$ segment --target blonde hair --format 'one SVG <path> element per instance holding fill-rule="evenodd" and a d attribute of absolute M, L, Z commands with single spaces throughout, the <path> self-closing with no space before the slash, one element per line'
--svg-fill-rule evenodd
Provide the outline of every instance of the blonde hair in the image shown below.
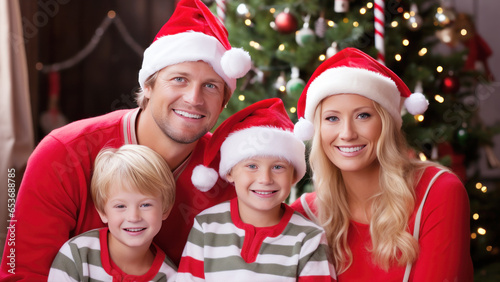
<path fill-rule="evenodd" d="M 407 230 L 410 217 L 414 209 L 416 198 L 414 189 L 416 182 L 421 176 L 424 167 L 431 164 L 411 159 L 407 153 L 409 149 L 404 136 L 389 113 L 374 101 L 375 108 L 382 121 L 382 132 L 377 143 L 376 154 L 381 167 L 379 178 L 380 193 L 373 196 L 370 224 L 371 245 L 365 247 L 371 252 L 373 262 L 386 271 L 393 265 L 403 266 L 408 263 L 412 263 L 417 259 L 419 250 L 418 243 Z M 350 219 L 350 210 L 348 205 L 346 188 L 340 170 L 328 158 L 322 149 L 320 128 L 322 120 L 321 115 L 322 103 L 320 103 L 316 110 L 314 118 L 315 134 L 313 139 L 309 161 L 313 174 L 313 180 L 317 196 L 318 218 L 320 224 L 324 227 L 336 270 L 340 274 L 349 268 L 353 261 L 352 252 L 347 242 Z"/>
<path fill-rule="evenodd" d="M 140 88 L 139 88 L 136 93 L 135 92 L 136 97 L 135 99 L 138 106 L 143 110 L 145 109 L 149 101 L 149 99 L 145 97 L 144 93 L 144 89 Z M 145 80 L 144 85 L 146 87 L 153 89 L 159 73 L 162 70 L 158 71 L 157 71 Z M 224 96 L 223 105 L 226 105 L 232 95 L 232 92 L 227 83 L 224 83 Z"/>
<path fill-rule="evenodd" d="M 164 159 L 157 153 L 148 147 L 140 145 L 124 145 L 119 148 L 106 148 L 100 151 L 95 160 L 95 164 L 91 184 L 91 193 L 92 199 L 96 208 L 99 212 L 104 213 L 104 207 L 108 199 L 110 189 L 112 185 L 120 185 L 120 187 L 128 191 L 137 191 L 142 194 L 155 197 L 160 196 L 164 213 L 168 211 L 173 205 L 175 200 L 175 181 L 173 175 Z"/>

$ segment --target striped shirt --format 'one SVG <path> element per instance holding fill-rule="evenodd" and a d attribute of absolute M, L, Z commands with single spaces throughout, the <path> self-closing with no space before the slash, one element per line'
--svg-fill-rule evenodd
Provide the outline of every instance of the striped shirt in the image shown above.
<path fill-rule="evenodd" d="M 332 264 L 328 262 L 326 239 L 323 229 L 307 219 L 284 204 L 285 212 L 280 222 L 274 226 L 258 228 L 242 222 L 239 215 L 237 198 L 205 210 L 196 217 L 181 259 L 177 281 L 306 281 L 336 281 L 336 274 Z"/>
<path fill-rule="evenodd" d="M 150 269 L 146 274 L 139 276 L 126 274 L 112 261 L 109 255 L 107 239 L 108 228 L 101 228 L 88 231 L 72 238 L 62 246 L 53 262 L 47 281 L 96 281 L 175 281 L 176 277 L 176 267 L 166 256 L 164 252 L 153 243 L 156 253 L 153 263 Z"/>

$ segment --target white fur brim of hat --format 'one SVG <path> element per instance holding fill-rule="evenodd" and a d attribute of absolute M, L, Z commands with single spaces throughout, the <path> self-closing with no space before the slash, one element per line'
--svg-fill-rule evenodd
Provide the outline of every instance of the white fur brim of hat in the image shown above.
<path fill-rule="evenodd" d="M 259 156 L 278 157 L 288 161 L 294 166 L 296 173 L 294 183 L 298 182 L 306 173 L 305 151 L 305 146 L 303 142 L 296 137 L 292 132 L 277 128 L 271 127 L 252 127 L 231 133 L 226 139 L 221 146 L 220 151 L 221 156 L 219 168 L 219 173 L 222 178 L 227 180 L 226 176 L 237 163 L 250 158 Z"/>
<path fill-rule="evenodd" d="M 167 66 L 185 62 L 202 61 L 209 63 L 217 74 L 224 80 L 233 92 L 236 87 L 236 79 L 245 75 L 251 67 L 251 60 L 249 54 L 242 49 L 234 48 L 230 50 L 226 50 L 222 44 L 214 37 L 199 32 L 189 31 L 176 34 L 164 36 L 156 40 L 145 50 L 142 67 L 139 73 L 139 85 L 144 89 L 144 83 L 151 75 Z"/>
<path fill-rule="evenodd" d="M 365 69 L 346 67 L 339 67 L 326 70 L 318 76 L 310 85 L 307 92 L 306 105 L 304 118 L 313 123 L 314 113 L 317 107 L 322 100 L 330 96 L 337 94 L 357 94 L 375 101 L 388 111 L 394 119 L 399 128 L 402 123 L 401 112 L 402 98 L 395 82 L 389 78 L 380 74 Z"/>

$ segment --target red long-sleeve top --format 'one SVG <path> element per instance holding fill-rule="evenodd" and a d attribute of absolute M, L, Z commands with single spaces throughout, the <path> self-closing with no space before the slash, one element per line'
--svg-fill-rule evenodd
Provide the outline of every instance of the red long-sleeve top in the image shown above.
<path fill-rule="evenodd" d="M 470 252 L 470 210 L 468 196 L 462 183 L 456 176 L 450 173 L 445 173 L 438 177 L 431 188 L 423 206 L 418 241 L 420 249 L 418 259 L 412 266 L 409 281 L 440 281 L 473 281 L 473 267 Z M 386 272 L 373 263 L 370 252 L 366 248 L 371 245 L 371 236 L 369 230 L 369 225 L 351 221 L 348 232 L 348 244 L 353 254 L 353 263 L 348 270 L 337 276 L 339 281 L 402 281 L 406 267 L 392 267 Z M 414 211 L 411 216 L 408 224 L 410 234 L 414 231 L 415 216 L 424 196 L 429 182 L 439 169 L 434 167 L 428 167 L 416 187 L 416 193 L 417 199 Z M 307 209 L 316 215 L 315 193 L 309 193 L 291 205 L 296 210 L 309 217 Z"/>
<path fill-rule="evenodd" d="M 135 131 L 135 119 L 139 109 L 116 111 L 102 116 L 78 121 L 53 131 L 41 141 L 28 160 L 27 168 L 17 196 L 15 214 L 10 223 L 12 227 L 7 236 L 15 240 L 6 241 L 0 269 L 0 281 L 46 281 L 51 264 L 60 247 L 70 238 L 89 230 L 106 226 L 101 221 L 92 201 L 90 193 L 90 179 L 95 157 L 103 147 L 118 147 L 124 144 L 137 143 Z M 198 142 L 190 157 L 173 173 L 176 179 L 176 200 L 170 216 L 163 222 L 161 230 L 155 238 L 155 242 L 177 266 L 195 215 L 207 208 L 236 196 L 234 189 L 231 185 L 219 178 L 217 183 L 209 192 L 201 192 L 192 185 L 191 180 L 192 169 L 198 164 L 202 163 L 203 153 L 212 134 L 206 133 Z"/>

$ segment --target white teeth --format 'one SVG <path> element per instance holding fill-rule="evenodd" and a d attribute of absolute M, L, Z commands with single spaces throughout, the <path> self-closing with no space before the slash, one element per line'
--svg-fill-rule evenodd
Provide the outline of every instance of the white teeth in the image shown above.
<path fill-rule="evenodd" d="M 146 228 L 138 228 L 132 229 L 134 228 L 128 228 L 130 229 L 125 229 L 126 231 L 135 232 L 141 231 L 145 229 Z"/>
<path fill-rule="evenodd" d="M 274 193 L 274 191 L 256 191 L 254 190 L 255 193 L 262 195 L 268 195 Z"/>
<path fill-rule="evenodd" d="M 338 147 L 340 151 L 347 153 L 349 153 L 356 152 L 360 150 L 365 146 L 360 146 L 356 147 Z"/>
<path fill-rule="evenodd" d="M 198 115 L 189 113 L 184 111 L 178 110 L 174 110 L 176 113 L 182 116 L 189 118 L 198 119 L 202 118 L 202 115 Z"/>

